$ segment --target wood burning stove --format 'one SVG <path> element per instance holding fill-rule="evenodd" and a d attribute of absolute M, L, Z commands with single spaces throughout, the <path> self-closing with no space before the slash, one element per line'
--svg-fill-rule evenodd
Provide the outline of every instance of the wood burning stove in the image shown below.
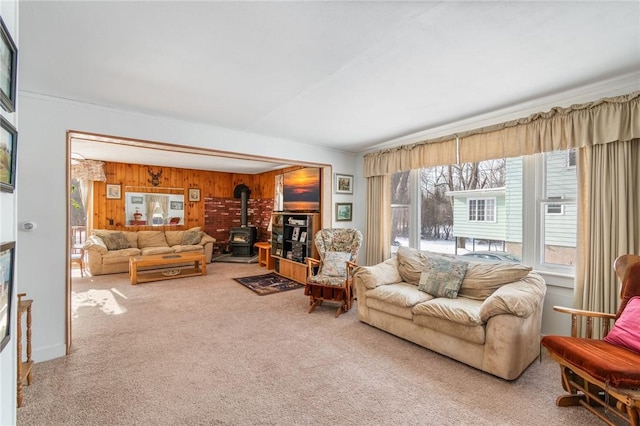
<path fill-rule="evenodd" d="M 234 256 L 253 256 L 253 247 L 256 240 L 257 232 L 257 228 L 254 226 L 249 226 L 245 227 L 235 227 L 231 229 L 230 238 L 230 245 Z"/>
<path fill-rule="evenodd" d="M 234 197 L 241 199 L 241 227 L 232 227 L 230 233 L 230 245 L 233 255 L 231 256 L 241 256 L 248 257 L 254 255 L 254 245 L 257 239 L 257 227 L 247 225 L 247 210 L 248 198 L 251 192 L 249 188 L 243 184 L 239 184 L 234 190 Z"/>

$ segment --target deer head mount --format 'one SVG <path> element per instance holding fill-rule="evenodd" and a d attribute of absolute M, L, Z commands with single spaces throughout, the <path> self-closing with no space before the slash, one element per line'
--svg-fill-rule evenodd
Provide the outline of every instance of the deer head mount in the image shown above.
<path fill-rule="evenodd" d="M 154 187 L 159 185 L 160 184 L 160 180 L 159 180 L 162 175 L 163 170 L 161 167 L 158 172 L 159 173 L 153 173 L 152 169 L 148 167 L 148 172 L 151 177 L 151 180 L 148 180 Z"/>

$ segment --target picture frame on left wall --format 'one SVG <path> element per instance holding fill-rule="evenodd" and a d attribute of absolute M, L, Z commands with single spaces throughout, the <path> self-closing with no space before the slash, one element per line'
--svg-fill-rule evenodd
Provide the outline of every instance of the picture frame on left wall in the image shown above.
<path fill-rule="evenodd" d="M 1 276 L 0 289 L 0 353 L 10 340 L 12 309 L 13 285 L 13 278 L 15 250 L 15 242 L 8 242 L 0 244 L 0 272 Z"/>
<path fill-rule="evenodd" d="M 15 186 L 16 173 L 17 139 L 17 131 L 5 118 L 0 116 L 0 191 L 13 193 Z"/>
<path fill-rule="evenodd" d="M 121 197 L 121 185 L 119 184 L 106 184 L 106 198 L 109 199 L 120 199 Z"/>
<path fill-rule="evenodd" d="M 0 17 L 0 105 L 8 112 L 15 112 L 16 94 L 17 58 L 17 48 L 1 16 Z"/>

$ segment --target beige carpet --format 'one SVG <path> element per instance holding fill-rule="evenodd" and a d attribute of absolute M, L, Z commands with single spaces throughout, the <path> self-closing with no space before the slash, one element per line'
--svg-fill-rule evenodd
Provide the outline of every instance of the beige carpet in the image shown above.
<path fill-rule="evenodd" d="M 301 289 L 260 297 L 231 278 L 266 272 L 256 265 L 219 263 L 208 265 L 208 275 L 131 286 L 125 274 L 74 279 L 74 352 L 67 357 L 35 364 L 33 385 L 25 388 L 25 407 L 18 409 L 18 425 L 283 425 L 306 424 L 369 425 L 582 425 L 600 424 L 583 409 L 555 407 L 554 400 L 561 391 L 558 366 L 544 356 L 541 363 L 535 362 L 517 381 L 507 382 L 476 370 L 357 321 L 355 309 L 335 319 L 335 305 L 320 306 L 313 314 L 307 314 L 308 301 Z"/>

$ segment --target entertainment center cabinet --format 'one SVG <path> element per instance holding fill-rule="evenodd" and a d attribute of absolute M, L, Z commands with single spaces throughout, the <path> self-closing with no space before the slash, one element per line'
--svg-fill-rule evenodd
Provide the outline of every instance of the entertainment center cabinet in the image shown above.
<path fill-rule="evenodd" d="M 275 272 L 279 274 L 302 284 L 306 283 L 307 273 L 306 257 L 311 257 L 317 260 L 318 256 L 314 241 L 314 237 L 321 227 L 320 213 L 277 212 L 272 214 L 271 255 L 275 261 Z"/>

